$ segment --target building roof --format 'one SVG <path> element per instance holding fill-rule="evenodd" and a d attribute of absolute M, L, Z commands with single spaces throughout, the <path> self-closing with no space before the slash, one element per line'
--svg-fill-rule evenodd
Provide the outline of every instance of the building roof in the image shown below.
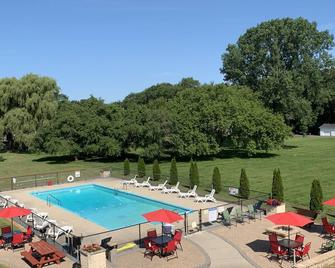
<path fill-rule="evenodd" d="M 319 128 L 335 128 L 335 123 L 333 124 L 327 123 L 322 124 Z"/>

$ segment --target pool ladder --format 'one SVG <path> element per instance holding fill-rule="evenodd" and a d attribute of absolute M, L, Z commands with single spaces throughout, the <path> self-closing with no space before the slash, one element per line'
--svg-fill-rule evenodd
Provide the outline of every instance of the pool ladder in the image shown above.
<path fill-rule="evenodd" d="M 60 200 L 51 194 L 48 194 L 46 201 L 47 201 L 47 204 L 50 208 L 51 204 L 50 200 L 51 198 L 55 200 L 56 200 L 58 206 L 62 206 L 60 205 L 62 204 Z"/>

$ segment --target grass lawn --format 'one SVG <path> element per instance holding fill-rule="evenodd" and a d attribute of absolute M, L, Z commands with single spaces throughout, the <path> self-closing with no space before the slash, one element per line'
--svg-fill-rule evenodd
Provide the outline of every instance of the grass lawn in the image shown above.
<path fill-rule="evenodd" d="M 219 167 L 223 180 L 224 185 L 238 186 L 239 182 L 240 169 L 245 168 L 250 181 L 251 189 L 268 192 L 271 191 L 272 173 L 274 168 L 280 168 L 284 184 L 285 192 L 285 199 L 292 204 L 300 204 L 308 206 L 310 188 L 313 179 L 319 178 L 323 189 L 325 200 L 335 196 L 335 138 L 319 137 L 294 137 L 287 141 L 284 149 L 270 152 L 267 154 L 261 154 L 251 158 L 229 155 L 219 158 L 203 161 L 198 161 L 198 166 L 200 177 L 201 185 L 203 189 L 210 189 L 213 169 L 215 166 Z M 51 171 L 75 169 L 76 168 L 97 168 L 110 167 L 122 169 L 124 163 L 110 163 L 95 161 L 72 161 L 59 158 L 33 154 L 18 154 L 6 153 L 2 155 L 6 160 L 0 163 L 0 177 L 15 175 L 47 172 Z M 188 177 L 189 169 L 189 162 L 178 162 L 178 172 L 180 177 L 184 177 L 182 181 L 186 182 Z M 170 162 L 165 162 L 160 165 L 162 173 L 169 175 Z M 149 176 L 152 172 L 152 166 L 147 164 L 147 172 Z M 136 163 L 131 163 L 131 169 L 136 170 Z"/>

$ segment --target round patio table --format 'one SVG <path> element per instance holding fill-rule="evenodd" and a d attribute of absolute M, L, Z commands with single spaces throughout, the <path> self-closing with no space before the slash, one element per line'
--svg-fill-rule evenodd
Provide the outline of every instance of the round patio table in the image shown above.
<path fill-rule="evenodd" d="M 290 249 L 294 249 L 302 246 L 303 243 L 301 242 L 296 242 L 295 240 L 287 239 L 283 239 L 279 241 L 279 245 L 285 248 Z"/>

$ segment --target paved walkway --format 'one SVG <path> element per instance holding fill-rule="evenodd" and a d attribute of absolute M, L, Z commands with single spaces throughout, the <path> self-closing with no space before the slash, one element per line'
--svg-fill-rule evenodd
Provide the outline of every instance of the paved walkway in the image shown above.
<path fill-rule="evenodd" d="M 199 232 L 188 236 L 188 238 L 200 246 L 209 255 L 211 262 L 211 268 L 221 267 L 238 268 L 253 268 L 254 266 L 249 263 L 235 248 L 221 238 L 214 234 L 208 231 L 202 231 L 204 232 Z"/>

